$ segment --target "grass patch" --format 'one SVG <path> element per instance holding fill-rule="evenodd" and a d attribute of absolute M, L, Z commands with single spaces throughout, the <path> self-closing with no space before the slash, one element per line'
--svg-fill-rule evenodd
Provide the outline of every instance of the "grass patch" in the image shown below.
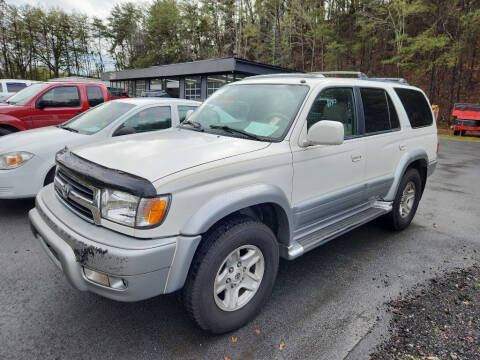
<path fill-rule="evenodd" d="M 469 142 L 480 143 L 480 139 L 479 137 L 465 136 L 454 136 L 443 134 L 438 134 L 439 138 L 444 139 L 452 140 L 457 141 Z"/>

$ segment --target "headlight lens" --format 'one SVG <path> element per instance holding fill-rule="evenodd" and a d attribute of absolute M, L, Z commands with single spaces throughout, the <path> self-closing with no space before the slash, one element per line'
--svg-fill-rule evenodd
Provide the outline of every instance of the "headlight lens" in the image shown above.
<path fill-rule="evenodd" d="M 0 168 L 1 170 L 5 170 L 17 168 L 19 167 L 32 158 L 34 155 L 28 152 L 12 152 L 0 155 Z"/>
<path fill-rule="evenodd" d="M 101 204 L 101 209 L 102 217 L 117 223 L 131 227 L 145 228 L 159 225 L 163 220 L 167 212 L 170 198 L 169 196 L 163 196 L 152 198 L 142 198 L 117 190 L 106 189 L 102 191 Z"/>

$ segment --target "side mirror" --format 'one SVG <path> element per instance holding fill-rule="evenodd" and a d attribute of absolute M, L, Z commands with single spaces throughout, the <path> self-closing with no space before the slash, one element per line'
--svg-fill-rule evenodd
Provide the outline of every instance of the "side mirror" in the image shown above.
<path fill-rule="evenodd" d="M 124 126 L 126 127 L 121 127 L 116 130 L 113 134 L 112 136 L 120 136 L 134 134 L 136 133 L 136 129 L 132 127 Z"/>
<path fill-rule="evenodd" d="M 307 135 L 307 139 L 302 146 L 321 145 L 339 145 L 343 143 L 344 139 L 344 127 L 342 123 L 337 121 L 324 120 L 316 123 L 309 129 Z"/>
<path fill-rule="evenodd" d="M 186 112 L 185 119 L 186 120 L 188 120 L 191 116 L 193 114 L 194 110 L 189 110 Z"/>

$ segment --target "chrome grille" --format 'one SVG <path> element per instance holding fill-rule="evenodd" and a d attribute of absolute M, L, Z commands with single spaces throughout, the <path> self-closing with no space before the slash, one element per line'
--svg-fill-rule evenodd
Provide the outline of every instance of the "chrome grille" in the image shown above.
<path fill-rule="evenodd" d="M 93 223 L 100 224 L 99 201 L 99 196 L 100 190 L 80 179 L 65 169 L 58 167 L 54 181 L 54 186 L 57 196 L 64 205 L 83 219 Z"/>

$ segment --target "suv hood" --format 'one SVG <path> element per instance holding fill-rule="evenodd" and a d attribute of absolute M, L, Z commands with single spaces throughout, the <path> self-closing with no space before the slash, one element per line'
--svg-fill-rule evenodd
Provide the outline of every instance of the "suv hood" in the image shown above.
<path fill-rule="evenodd" d="M 177 128 L 153 133 L 132 135 L 121 137 L 96 144 L 73 149 L 73 153 L 82 158 L 106 167 L 139 176 L 153 182 L 159 179 L 177 172 L 211 162 L 266 148 L 271 143 L 206 133 Z"/>

